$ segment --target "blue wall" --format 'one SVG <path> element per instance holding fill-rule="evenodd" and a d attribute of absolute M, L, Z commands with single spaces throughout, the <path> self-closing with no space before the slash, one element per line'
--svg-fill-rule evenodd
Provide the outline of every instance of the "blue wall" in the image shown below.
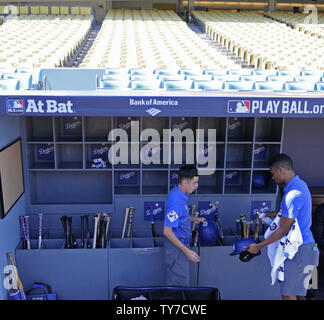
<path fill-rule="evenodd" d="M 20 237 L 20 233 L 18 220 L 18 216 L 25 213 L 25 199 L 24 194 L 11 210 L 5 218 L 0 220 L 0 271 L 1 275 L 0 294 L 0 300 L 7 299 L 7 291 L 4 289 L 3 284 L 4 277 L 3 272 L 4 267 L 8 264 L 6 254 L 9 250 L 13 252 L 18 242 Z M 10 117 L 0 117 L 0 149 L 4 147 L 9 144 L 20 136 L 20 131 L 19 118 Z"/>

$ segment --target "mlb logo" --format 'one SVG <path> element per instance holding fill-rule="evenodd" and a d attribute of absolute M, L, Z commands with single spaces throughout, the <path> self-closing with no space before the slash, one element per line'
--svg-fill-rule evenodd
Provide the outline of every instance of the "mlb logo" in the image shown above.
<path fill-rule="evenodd" d="M 23 99 L 19 98 L 14 98 L 10 99 L 7 99 L 7 113 L 10 114 L 20 114 L 24 113 Z"/>
<path fill-rule="evenodd" d="M 250 111 L 250 101 L 246 100 L 229 100 L 228 103 L 228 112 L 231 113 L 249 113 Z"/>

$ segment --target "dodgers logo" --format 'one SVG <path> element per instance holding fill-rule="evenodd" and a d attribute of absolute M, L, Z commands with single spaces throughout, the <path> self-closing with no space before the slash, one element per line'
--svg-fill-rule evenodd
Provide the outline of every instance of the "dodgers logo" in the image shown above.
<path fill-rule="evenodd" d="M 8 99 L 7 100 L 7 113 L 10 114 L 23 114 L 24 112 L 24 106 L 23 99 L 21 98 L 10 98 Z"/>
<path fill-rule="evenodd" d="M 249 113 L 250 111 L 250 101 L 246 100 L 229 100 L 228 103 L 228 112 L 231 113 Z"/>
<path fill-rule="evenodd" d="M 167 214 L 167 216 L 170 222 L 174 222 L 178 217 L 177 213 L 173 210 Z"/>
<path fill-rule="evenodd" d="M 272 231 L 276 229 L 277 227 L 276 223 L 273 223 L 270 227 L 271 232 Z"/>

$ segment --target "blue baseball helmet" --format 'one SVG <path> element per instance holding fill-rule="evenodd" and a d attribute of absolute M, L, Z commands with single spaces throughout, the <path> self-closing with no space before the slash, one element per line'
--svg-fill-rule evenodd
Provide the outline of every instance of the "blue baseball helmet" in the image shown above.
<path fill-rule="evenodd" d="M 269 177 L 269 175 L 265 173 L 258 173 L 254 172 L 252 181 L 253 187 L 258 188 L 264 188 L 266 185 L 268 181 Z"/>
<path fill-rule="evenodd" d="M 233 245 L 233 247 L 234 251 L 229 254 L 232 255 L 236 255 L 241 253 L 247 250 L 245 247 L 244 249 L 244 247 L 249 245 L 253 243 L 257 243 L 256 241 L 251 238 L 244 238 L 237 240 Z M 260 254 L 260 250 L 259 253 L 257 254 Z"/>
<path fill-rule="evenodd" d="M 211 244 L 215 243 L 219 236 L 219 234 L 214 221 L 209 219 L 204 222 L 205 223 L 200 223 L 199 228 L 199 236 L 202 241 L 207 244 Z"/>

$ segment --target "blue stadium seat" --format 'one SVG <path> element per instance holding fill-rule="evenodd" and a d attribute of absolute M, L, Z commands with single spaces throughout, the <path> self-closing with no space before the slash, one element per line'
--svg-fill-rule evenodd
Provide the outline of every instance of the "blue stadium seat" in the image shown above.
<path fill-rule="evenodd" d="M 32 74 L 24 73 L 6 73 L 1 77 L 4 79 L 15 79 L 20 80 L 20 89 L 25 90 L 29 90 L 33 89 L 32 76 Z"/>
<path fill-rule="evenodd" d="M 187 80 L 182 80 L 184 81 L 178 80 L 172 80 L 170 81 L 164 81 L 164 86 L 167 91 L 179 91 L 190 90 L 194 88 L 193 85 L 193 81 Z"/>
<path fill-rule="evenodd" d="M 306 82 L 304 81 L 313 82 L 319 82 L 321 80 L 321 76 L 311 75 L 305 75 L 303 76 L 296 76 L 295 79 L 296 82 Z"/>
<path fill-rule="evenodd" d="M 193 75 L 186 75 L 185 78 L 187 80 L 202 81 L 213 80 L 213 75 L 210 75 L 206 74 L 204 75 L 197 75 L 199 76 Z"/>
<path fill-rule="evenodd" d="M 131 86 L 132 90 L 159 90 L 163 89 L 163 82 L 155 80 L 156 81 L 152 81 L 148 80 L 146 81 L 133 81 L 131 82 Z"/>
<path fill-rule="evenodd" d="M 0 79 L 0 89 L 5 90 L 19 90 L 20 88 L 20 80 L 18 79 Z"/>
<path fill-rule="evenodd" d="M 188 76 L 190 75 L 191 76 L 198 76 L 203 74 L 203 70 L 186 69 L 182 69 L 181 72 L 181 74 Z"/>
<path fill-rule="evenodd" d="M 290 70 L 279 70 L 278 73 L 279 76 L 296 76 L 301 75 L 300 71 Z"/>
<path fill-rule="evenodd" d="M 219 81 L 239 81 L 240 79 L 240 75 L 223 75 L 217 76 L 219 75 L 214 75 L 214 78 L 212 79 Z"/>
<path fill-rule="evenodd" d="M 285 82 L 281 81 L 257 81 L 256 80 L 255 85 L 256 90 L 265 91 L 283 91 L 285 87 Z"/>
<path fill-rule="evenodd" d="M 316 90 L 319 91 L 324 91 L 324 82 L 320 82 L 316 83 Z"/>
<path fill-rule="evenodd" d="M 279 81 L 283 82 L 290 81 L 294 81 L 295 77 L 294 75 L 278 75 L 274 76 L 269 76 L 267 77 L 267 81 Z"/>
<path fill-rule="evenodd" d="M 246 69 L 232 69 L 227 71 L 229 71 L 229 74 L 234 75 L 250 75 L 252 74 L 252 70 Z"/>
<path fill-rule="evenodd" d="M 312 91 L 316 90 L 314 82 L 292 82 L 288 81 L 287 83 L 286 81 L 286 91 Z"/>
<path fill-rule="evenodd" d="M 253 71 L 252 69 L 252 74 L 255 75 L 259 75 L 274 76 L 278 74 L 278 71 L 274 69 L 254 69 Z"/>
<path fill-rule="evenodd" d="M 267 77 L 267 75 L 241 75 L 240 78 L 240 80 L 245 81 L 266 81 Z"/>
<path fill-rule="evenodd" d="M 153 75 L 154 71 L 153 69 L 139 69 L 133 68 L 135 69 L 130 69 L 130 74 L 135 76 L 146 76 Z"/>
<path fill-rule="evenodd" d="M 125 75 L 130 73 L 130 70 L 128 69 L 112 68 L 106 68 L 104 73 L 110 75 Z"/>
<path fill-rule="evenodd" d="M 166 76 L 171 76 L 181 74 L 180 70 L 175 70 L 159 69 L 155 69 L 154 72 L 154 74 Z"/>
<path fill-rule="evenodd" d="M 103 74 L 102 79 L 106 80 L 121 81 L 130 80 L 131 78 L 132 77 L 128 74 Z"/>
<path fill-rule="evenodd" d="M 130 77 L 131 80 L 134 81 L 146 81 L 150 80 L 152 81 L 157 80 L 157 75 L 153 74 L 146 75 L 142 75 L 132 74 Z"/>
<path fill-rule="evenodd" d="M 223 90 L 224 84 L 224 82 L 222 81 L 194 81 L 194 83 L 195 89 L 205 91 L 219 91 Z"/>
<path fill-rule="evenodd" d="M 224 86 L 224 90 L 228 90 L 243 91 L 247 91 L 254 90 L 254 81 L 225 81 Z"/>
<path fill-rule="evenodd" d="M 101 81 L 100 79 L 99 87 L 100 89 L 115 90 L 130 90 L 131 86 L 131 82 L 126 80 L 124 81 L 120 81 L 108 80 L 102 79 Z"/>
<path fill-rule="evenodd" d="M 173 75 L 158 75 L 157 78 L 162 81 L 166 81 L 181 80 L 185 80 L 185 75 L 179 74 L 175 74 Z"/>
<path fill-rule="evenodd" d="M 316 76 L 323 77 L 324 75 L 323 71 L 317 70 L 302 70 L 301 73 L 302 76 Z"/>
<path fill-rule="evenodd" d="M 205 69 L 203 72 L 203 74 L 208 74 L 212 75 L 219 76 L 227 75 L 228 73 L 228 71 L 227 70 L 211 69 Z"/>

